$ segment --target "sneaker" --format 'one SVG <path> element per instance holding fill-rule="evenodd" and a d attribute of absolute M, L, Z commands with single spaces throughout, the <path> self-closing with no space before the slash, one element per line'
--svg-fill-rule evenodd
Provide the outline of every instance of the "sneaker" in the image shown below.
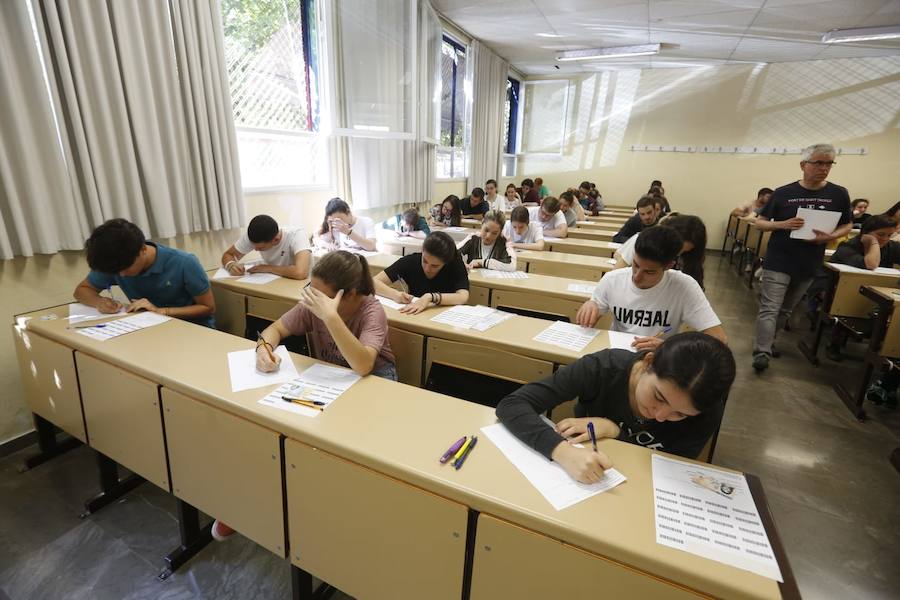
<path fill-rule="evenodd" d="M 768 368 L 769 364 L 769 356 L 765 353 L 760 352 L 754 355 L 752 365 L 754 369 L 757 373 L 760 373 Z"/>
<path fill-rule="evenodd" d="M 211 530 L 212 538 L 216 541 L 220 542 L 224 541 L 236 531 L 224 523 L 216 519 L 213 524 Z"/>
<path fill-rule="evenodd" d="M 773 343 L 773 345 L 771 351 L 771 357 L 777 359 L 781 357 L 781 353 L 776 348 Z"/>
<path fill-rule="evenodd" d="M 880 381 L 870 385 L 866 392 L 865 399 L 879 406 L 885 403 L 887 399 L 887 391 L 880 385 Z"/>
<path fill-rule="evenodd" d="M 843 356 L 840 347 L 831 344 L 827 344 L 825 350 L 826 356 L 831 360 L 837 362 L 842 362 L 844 357 Z"/>

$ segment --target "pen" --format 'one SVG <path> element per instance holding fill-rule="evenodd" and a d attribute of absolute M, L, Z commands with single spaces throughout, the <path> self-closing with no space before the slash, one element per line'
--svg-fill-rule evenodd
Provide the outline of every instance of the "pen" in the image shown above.
<path fill-rule="evenodd" d="M 257 339 L 258 345 L 261 341 L 263 346 L 264 346 L 271 361 L 274 363 L 277 362 L 272 352 L 269 348 L 270 344 L 266 342 L 259 331 L 257 331 L 258 341 Z"/>
<path fill-rule="evenodd" d="M 663 329 L 656 333 L 653 337 L 659 337 L 662 335 L 667 334 L 672 330 L 671 326 Z"/>
<path fill-rule="evenodd" d="M 440 464 L 445 464 L 461 447 L 467 440 L 467 436 L 464 436 L 458 440 L 443 454 L 439 460 Z"/>
<path fill-rule="evenodd" d="M 315 409 L 320 411 L 324 411 L 325 403 L 315 401 L 299 399 L 286 396 L 282 396 L 282 400 L 289 402 L 301 405 L 306 407 Z"/>
<path fill-rule="evenodd" d="M 453 457 L 452 464 L 456 465 L 455 464 L 458 459 L 464 454 L 472 442 L 473 438 L 469 437 L 464 443 L 456 453 Z"/>
<path fill-rule="evenodd" d="M 69 329 L 84 329 L 93 327 L 100 328 L 106 327 L 106 326 L 105 322 L 104 324 L 86 324 L 70 326 Z"/>
<path fill-rule="evenodd" d="M 474 448 L 477 442 L 477 436 L 473 436 L 470 443 L 461 457 L 455 461 L 454 466 L 456 470 L 459 470 L 467 458 Z"/>
<path fill-rule="evenodd" d="M 589 421 L 587 425 L 588 432 L 592 443 L 594 452 L 597 452 L 597 443 L 595 431 L 593 424 L 594 423 Z"/>

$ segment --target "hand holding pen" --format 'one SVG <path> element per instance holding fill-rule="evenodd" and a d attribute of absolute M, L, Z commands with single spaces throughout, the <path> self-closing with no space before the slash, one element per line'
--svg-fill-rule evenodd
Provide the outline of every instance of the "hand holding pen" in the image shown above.
<path fill-rule="evenodd" d="M 637 351 L 654 350 L 663 343 L 664 339 L 661 336 L 668 334 L 673 329 L 670 327 L 666 327 L 658 331 L 654 336 L 648 337 L 636 337 L 632 344 L 632 345 Z"/>

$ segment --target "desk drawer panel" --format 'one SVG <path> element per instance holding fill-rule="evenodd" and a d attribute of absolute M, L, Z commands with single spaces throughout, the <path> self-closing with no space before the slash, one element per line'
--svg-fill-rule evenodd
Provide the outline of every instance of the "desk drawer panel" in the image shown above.
<path fill-rule="evenodd" d="M 247 297 L 247 314 L 272 321 L 275 321 L 295 306 L 295 303 L 280 300 L 276 300 L 254 297 Z"/>

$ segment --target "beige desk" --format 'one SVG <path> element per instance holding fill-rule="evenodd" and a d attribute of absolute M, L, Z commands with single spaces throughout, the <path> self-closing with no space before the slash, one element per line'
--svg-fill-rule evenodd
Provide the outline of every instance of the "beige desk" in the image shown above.
<path fill-rule="evenodd" d="M 563 252 L 539 251 L 527 251 L 520 250 L 516 253 L 520 271 L 524 267 L 527 272 L 566 277 L 596 282 L 605 273 L 613 269 L 615 265 L 614 259 L 607 257 L 599 257 L 580 254 L 571 254 Z"/>
<path fill-rule="evenodd" d="M 599 230 L 615 230 L 616 232 L 621 228 L 624 223 L 624 220 L 620 221 L 612 219 L 606 219 L 594 221 L 590 220 L 582 221 L 576 221 L 575 228 L 581 230 L 581 229 L 594 231 Z M 569 228 L 571 232 L 573 228 Z"/>
<path fill-rule="evenodd" d="M 557 513 L 486 438 L 459 472 L 439 465 L 437 458 L 452 441 L 495 421 L 491 409 L 373 377 L 363 378 L 317 418 L 308 418 L 257 404 L 268 388 L 231 393 L 225 352 L 254 347 L 249 341 L 177 320 L 101 343 L 66 329 L 63 321 L 30 320 L 27 332 L 160 386 L 174 494 L 190 496 L 203 511 L 222 516 L 242 533 L 284 557 L 285 523 L 289 523 L 291 563 L 354 595 L 375 598 L 459 598 L 467 560 L 473 571 L 472 597 L 490 597 L 508 575 L 512 565 L 520 565 L 519 575 L 536 585 L 549 569 L 562 581 L 595 582 L 599 575 L 622 596 L 665 598 L 701 597 L 781 598 L 776 582 L 722 564 L 655 544 L 649 450 L 609 439 L 600 443 L 629 482 Z M 464 544 L 469 533 L 475 535 L 477 551 L 467 557 Z M 299 369 L 314 363 L 310 358 L 292 356 Z"/>
<path fill-rule="evenodd" d="M 561 238 L 545 238 L 545 247 L 551 251 L 602 257 L 612 257 L 616 249 L 620 248 L 620 244 L 614 244 L 609 241 L 598 241 L 582 239 Z"/>
<path fill-rule="evenodd" d="M 481 220 L 470 218 L 461 218 L 461 226 L 472 229 L 480 229 L 482 224 Z"/>
<path fill-rule="evenodd" d="M 576 227 L 568 229 L 567 239 L 581 239 L 602 242 L 611 242 L 613 238 L 618 232 L 619 228 L 615 227 L 607 229 L 589 229 Z"/>

